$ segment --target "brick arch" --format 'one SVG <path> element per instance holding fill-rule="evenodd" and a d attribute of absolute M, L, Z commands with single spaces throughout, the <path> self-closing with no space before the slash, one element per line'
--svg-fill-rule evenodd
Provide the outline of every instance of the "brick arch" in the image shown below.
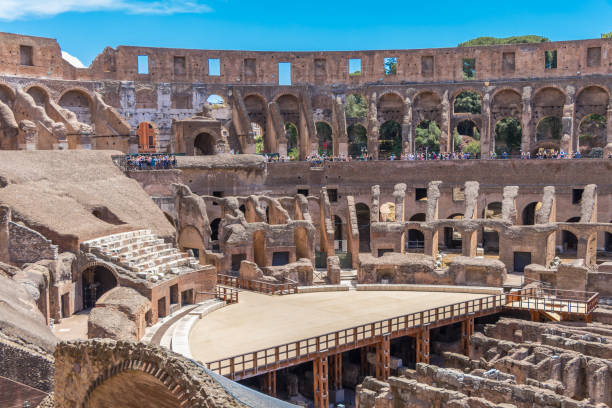
<path fill-rule="evenodd" d="M 24 92 L 28 93 L 29 95 L 29 91 L 36 88 L 40 89 L 45 95 L 48 101 L 52 100 L 52 97 L 53 93 L 46 85 L 39 83 L 32 83 L 23 88 Z"/>
<path fill-rule="evenodd" d="M 563 101 L 560 101 L 562 106 L 563 105 L 568 101 L 568 96 L 565 91 L 565 90 L 560 87 L 556 85 L 553 85 L 549 84 L 538 88 L 533 92 L 532 101 L 532 105 L 533 107 L 537 107 L 536 102 L 540 94 L 548 90 L 554 90 L 560 92 L 563 96 Z"/>
<path fill-rule="evenodd" d="M 61 99 L 67 94 L 74 91 L 75 92 L 81 93 L 85 95 L 85 96 L 88 100 L 90 109 L 93 110 L 94 104 L 94 99 L 91 93 L 91 91 L 83 87 L 77 86 L 72 86 L 74 87 L 67 88 L 60 92 L 56 99 L 56 103 L 60 104 Z"/>
<path fill-rule="evenodd" d="M 15 91 L 13 87 L 7 83 L 3 81 L 0 81 L 0 91 L 4 91 L 7 94 L 9 98 L 11 103 L 14 101 L 15 97 Z"/>
<path fill-rule="evenodd" d="M 118 364 L 109 367 L 100 374 L 90 385 L 83 400 L 82 407 L 87 407 L 93 392 L 107 381 L 119 374 L 134 371 L 140 372 L 151 376 L 157 379 L 161 384 L 178 402 L 177 406 L 186 407 L 192 406 L 189 402 L 189 394 L 184 391 L 180 384 L 175 382 L 167 371 L 155 364 L 136 359 L 123 360 Z"/>
<path fill-rule="evenodd" d="M 418 93 L 414 96 L 412 105 L 413 107 L 413 120 L 416 126 L 417 125 L 424 120 L 434 120 L 439 124 L 441 123 L 442 97 L 436 90 L 430 89 L 432 90 L 424 90 Z M 425 99 L 424 98 L 429 95 L 433 97 Z"/>
<path fill-rule="evenodd" d="M 388 95 L 394 95 L 398 97 L 403 101 L 404 101 L 404 98 L 399 91 L 393 90 L 385 90 L 377 96 L 376 101 L 377 105 L 379 104 L 382 98 Z M 355 93 L 357 92 L 353 92 L 351 93 Z"/>
<path fill-rule="evenodd" d="M 83 265 L 79 268 L 79 275 L 80 275 L 86 270 L 93 267 L 102 267 L 107 269 L 112 273 L 115 278 L 117 282 L 118 286 L 120 286 L 119 282 L 120 282 L 118 273 L 113 265 L 102 260 L 93 260 L 95 261 L 90 261 Z"/>
<path fill-rule="evenodd" d="M 515 118 L 520 121 L 522 113 L 522 97 L 520 92 L 513 88 L 505 87 L 495 91 L 492 95 L 490 109 L 491 111 L 492 121 L 496 123 L 500 120 L 509 117 Z M 508 101 L 500 101 L 501 94 L 512 95 L 513 99 L 508 106 Z"/>
<path fill-rule="evenodd" d="M 481 91 L 477 89 L 469 87 L 463 88 L 465 87 L 461 87 L 453 92 L 450 96 L 450 100 L 453 105 L 457 96 L 463 92 L 474 92 L 478 94 L 480 96 L 481 100 L 484 99 L 484 93 Z"/>
<path fill-rule="evenodd" d="M 289 90 L 282 90 L 277 93 L 273 96 L 272 101 L 276 102 L 283 96 L 287 96 L 287 95 L 295 97 L 298 101 L 299 104 L 299 101 L 300 97 L 299 93 L 293 90 L 287 89 Z"/>

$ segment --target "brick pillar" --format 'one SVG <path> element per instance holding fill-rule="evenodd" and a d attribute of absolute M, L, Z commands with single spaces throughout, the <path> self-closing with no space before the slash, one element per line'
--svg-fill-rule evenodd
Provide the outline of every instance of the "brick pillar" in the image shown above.
<path fill-rule="evenodd" d="M 328 360 L 327 356 L 316 358 L 313 362 L 313 372 L 314 394 L 314 408 L 329 408 L 328 375 Z"/>
<path fill-rule="evenodd" d="M 589 234 L 588 233 L 577 235 L 577 258 L 580 259 L 580 258 L 584 259 L 585 265 L 586 266 L 594 265 L 596 262 L 597 238 L 597 232 Z"/>
<path fill-rule="evenodd" d="M 376 159 L 378 158 L 379 136 L 379 130 L 380 124 L 378 120 L 377 113 L 377 95 L 374 91 L 369 98 L 368 117 L 368 124 L 367 128 L 368 140 L 367 142 L 368 146 L 368 155 L 370 155 Z"/>
<path fill-rule="evenodd" d="M 563 108 L 562 126 L 562 130 L 561 149 L 568 153 L 574 151 L 577 146 L 577 140 L 575 140 L 576 136 L 574 130 L 574 104 L 565 104 Z"/>
<path fill-rule="evenodd" d="M 433 257 L 435 261 L 438 253 L 438 229 L 435 229 L 431 231 L 424 231 L 424 254 Z"/>
<path fill-rule="evenodd" d="M 481 159 L 485 158 L 488 159 L 494 145 L 493 141 L 494 137 L 492 130 L 492 126 L 495 124 L 491 124 L 490 99 L 490 94 L 486 93 L 484 96 L 482 103 L 482 122 L 481 131 L 480 135 Z"/>
<path fill-rule="evenodd" d="M 408 154 L 412 152 L 414 143 L 413 142 L 412 105 L 410 99 L 406 97 L 404 104 L 404 114 L 401 127 L 402 135 L 402 154 Z"/>
<path fill-rule="evenodd" d="M 462 238 L 462 256 L 472 257 L 476 257 L 477 242 L 477 238 L 478 232 L 475 230 L 471 231 L 461 230 Z"/>
<path fill-rule="evenodd" d="M 474 319 L 475 318 L 471 317 L 461 322 L 461 336 L 463 355 L 470 356 L 471 347 L 470 338 L 472 334 L 473 336 L 474 330 Z"/>
<path fill-rule="evenodd" d="M 425 325 L 418 333 L 416 339 L 416 363 L 422 363 L 429 364 L 430 344 L 430 338 L 429 325 Z"/>

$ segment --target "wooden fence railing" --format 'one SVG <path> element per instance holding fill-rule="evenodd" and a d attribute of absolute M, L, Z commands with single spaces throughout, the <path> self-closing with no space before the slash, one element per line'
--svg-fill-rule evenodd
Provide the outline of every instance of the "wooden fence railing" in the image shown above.
<path fill-rule="evenodd" d="M 434 328 L 462 321 L 468 318 L 474 318 L 499 312 L 504 308 L 548 311 L 547 307 L 554 312 L 551 302 L 561 302 L 568 312 L 587 315 L 597 307 L 598 293 L 564 293 L 560 291 L 552 292 L 532 287 L 508 294 L 499 294 L 439 307 L 360 325 L 288 343 L 205 363 L 208 369 L 235 380 L 252 376 L 313 360 L 323 353 L 334 354 L 374 344 L 384 336 L 395 338 L 410 335 L 414 335 L 424 328 Z"/>
<path fill-rule="evenodd" d="M 216 286 L 216 298 L 224 301 L 228 304 L 238 303 L 239 299 L 239 291 L 233 288 L 221 286 Z"/>
<path fill-rule="evenodd" d="M 277 294 L 279 295 L 297 293 L 298 284 L 294 281 L 290 281 L 286 283 L 280 283 L 276 284 L 257 280 L 251 280 L 229 275 L 217 274 L 217 284 L 258 292 L 272 295 Z"/>

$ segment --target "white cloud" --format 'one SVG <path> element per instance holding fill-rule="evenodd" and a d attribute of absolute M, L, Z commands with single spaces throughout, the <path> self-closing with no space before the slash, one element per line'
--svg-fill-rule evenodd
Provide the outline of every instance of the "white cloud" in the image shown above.
<path fill-rule="evenodd" d="M 0 0 L 0 20 L 10 21 L 32 17 L 49 17 L 68 12 L 118 11 L 130 14 L 150 14 L 165 15 L 183 13 L 188 13 L 192 14 L 209 12 L 213 10 L 199 0 L 171 0 L 159 1 L 125 0 L 13 0 Z"/>
<path fill-rule="evenodd" d="M 62 50 L 61 52 L 62 58 L 72 65 L 77 68 L 86 68 L 86 67 L 77 57 L 73 56 L 67 52 Z"/>

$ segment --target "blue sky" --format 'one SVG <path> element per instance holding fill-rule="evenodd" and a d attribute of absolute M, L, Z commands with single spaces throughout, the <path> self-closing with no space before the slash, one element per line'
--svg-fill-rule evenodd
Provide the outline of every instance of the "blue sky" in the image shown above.
<path fill-rule="evenodd" d="M 135 0 L 0 0 L 0 31 L 57 38 L 62 49 L 75 56 L 87 66 L 106 46 L 133 45 L 185 48 L 271 50 L 341 50 L 421 48 L 454 46 L 458 43 L 479 36 L 504 36 L 530 34 L 542 35 L 554 40 L 598 38 L 602 32 L 612 31 L 612 0 L 504 1 L 392 1 L 382 2 L 355 0 L 351 1 L 317 0 L 301 1 L 175 0 L 157 1 Z"/>

